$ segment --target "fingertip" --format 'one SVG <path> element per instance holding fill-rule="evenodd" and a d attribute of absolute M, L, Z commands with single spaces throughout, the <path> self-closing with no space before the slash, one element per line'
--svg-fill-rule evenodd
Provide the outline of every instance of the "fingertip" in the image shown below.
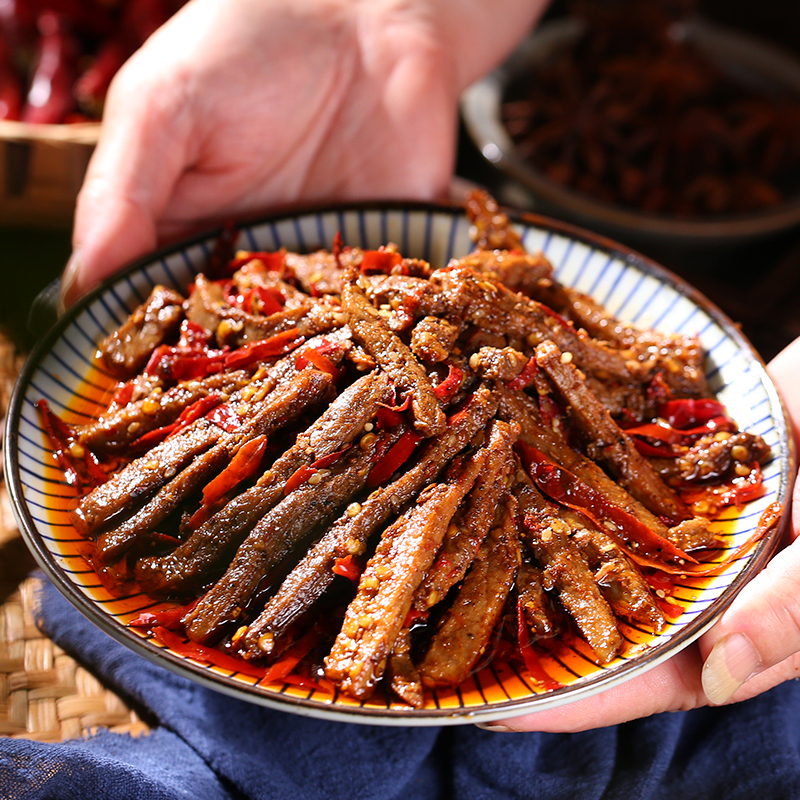
<path fill-rule="evenodd" d="M 727 703 L 744 683 L 755 674 L 761 664 L 761 658 L 751 640 L 744 633 L 734 632 L 723 637 L 717 641 L 708 655 L 703 666 L 701 677 L 703 689 L 710 703 L 720 705 Z"/>

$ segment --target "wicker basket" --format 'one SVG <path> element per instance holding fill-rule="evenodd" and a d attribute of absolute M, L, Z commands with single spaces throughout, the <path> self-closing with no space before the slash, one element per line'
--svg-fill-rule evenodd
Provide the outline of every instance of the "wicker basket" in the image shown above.
<path fill-rule="evenodd" d="M 99 137 L 100 123 L 90 123 L 70 125 L 35 125 L 10 121 L 0 121 L 0 221 L 5 225 L 57 228 L 70 228 L 72 221 L 76 197 L 84 176 L 90 155 Z"/>

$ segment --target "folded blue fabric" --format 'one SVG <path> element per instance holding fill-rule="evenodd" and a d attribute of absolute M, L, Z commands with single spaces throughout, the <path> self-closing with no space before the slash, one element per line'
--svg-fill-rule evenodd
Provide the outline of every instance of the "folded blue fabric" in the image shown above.
<path fill-rule="evenodd" d="M 451 728 L 406 728 L 367 726 L 323 721 L 261 708 L 202 687 L 173 674 L 127 650 L 91 624 L 45 580 L 41 600 L 41 623 L 48 635 L 111 686 L 150 712 L 155 726 L 149 735 L 137 738 L 105 732 L 91 738 L 60 744 L 0 739 L 0 796 L 5 800 L 134 800 L 328 800 L 388 800 L 393 797 L 408 800 L 508 800 L 512 798 L 544 798 L 548 800 L 601 800 L 723 798 L 730 800 L 800 798 L 800 686 L 792 681 L 750 701 L 731 707 L 661 715 L 615 727 L 569 735 L 492 733 L 468 725 Z"/>

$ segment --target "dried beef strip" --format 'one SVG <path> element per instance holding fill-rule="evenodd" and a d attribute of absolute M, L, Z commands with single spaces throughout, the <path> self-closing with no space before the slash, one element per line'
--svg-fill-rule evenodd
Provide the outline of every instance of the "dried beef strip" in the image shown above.
<path fill-rule="evenodd" d="M 119 406 L 101 416 L 88 425 L 81 427 L 78 432 L 80 442 L 95 452 L 113 452 L 126 447 L 147 432 L 173 423 L 184 409 L 196 401 L 213 394 L 220 395 L 224 401 L 231 392 L 243 388 L 253 377 L 243 369 L 232 372 L 223 372 L 214 374 L 202 379 L 183 381 L 167 391 L 150 392 L 144 398 Z"/>
<path fill-rule="evenodd" d="M 465 578 L 452 605 L 443 618 L 419 667 L 424 687 L 456 686 L 467 678 L 490 642 L 492 633 L 501 615 L 514 581 L 519 561 L 519 538 L 515 517 L 516 502 L 510 496 L 506 502 L 501 524 L 490 532 Z"/>
<path fill-rule="evenodd" d="M 288 576 L 240 641 L 243 654 L 251 659 L 270 654 L 275 639 L 318 600 L 333 583 L 335 576 L 332 570 L 336 558 L 362 554 L 366 548 L 367 540 L 429 484 L 456 455 L 461 452 L 494 415 L 497 407 L 491 392 L 485 387 L 480 387 L 467 407 L 450 420 L 448 433 L 427 443 L 420 454 L 418 461 L 393 482 L 372 492 L 359 509 L 340 518 L 305 555 Z"/>
<path fill-rule="evenodd" d="M 705 518 L 698 516 L 682 522 L 668 529 L 665 536 L 671 543 L 684 552 L 715 547 L 719 547 L 721 542 L 709 525 L 709 521 Z"/>
<path fill-rule="evenodd" d="M 594 574 L 595 579 L 603 595 L 617 616 L 646 625 L 657 633 L 664 629 L 666 620 L 654 597 L 651 589 L 633 562 L 606 533 L 594 527 L 587 520 L 581 524 L 575 523 L 572 539 L 583 554 Z M 575 522 L 576 514 L 571 521 Z"/>
<path fill-rule="evenodd" d="M 426 316 L 415 325 L 412 332 L 410 348 L 414 355 L 430 365 L 447 360 L 458 338 L 460 331 L 460 327 L 444 319 L 433 316 Z"/>
<path fill-rule="evenodd" d="M 404 626 L 397 637 L 387 665 L 387 675 L 392 690 L 402 701 L 415 708 L 420 708 L 423 704 L 423 688 L 420 673 L 413 660 L 411 650 L 411 629 Z"/>
<path fill-rule="evenodd" d="M 182 297 L 174 291 L 158 284 L 153 289 L 148 299 L 134 311 L 126 321 L 100 344 L 99 351 L 103 362 L 112 374 L 122 379 L 130 378 L 142 369 L 155 348 L 177 333 L 184 317 Z"/>
<path fill-rule="evenodd" d="M 638 362 L 626 358 L 619 352 L 579 332 L 559 319 L 546 307 L 466 268 L 455 265 L 432 274 L 431 283 L 440 288 L 448 309 L 448 316 L 467 321 L 484 330 L 534 346 L 544 341 L 552 340 L 563 351 L 572 353 L 577 364 L 585 371 L 599 378 L 634 383 L 643 382 L 651 377 Z"/>
<path fill-rule="evenodd" d="M 522 240 L 512 226 L 508 217 L 499 207 L 495 199 L 483 190 L 475 190 L 469 193 L 466 203 L 466 214 L 472 224 L 470 235 L 479 250 L 524 250 Z"/>
<path fill-rule="evenodd" d="M 402 391 L 410 395 L 415 428 L 426 436 L 434 436 L 442 433 L 446 426 L 446 421 L 426 372 L 410 350 L 388 326 L 377 310 L 369 302 L 361 289 L 352 283 L 345 283 L 342 294 L 342 306 L 348 317 L 348 324 L 356 338 Z"/>
<path fill-rule="evenodd" d="M 490 425 L 486 442 L 487 460 L 466 500 L 465 507 L 458 512 L 448 529 L 443 543 L 431 568 L 426 575 L 415 597 L 415 606 L 421 609 L 427 609 L 439 602 L 456 583 L 460 582 L 478 552 L 483 540 L 493 525 L 497 510 L 502 507 L 502 500 L 508 489 L 508 482 L 516 466 L 513 451 L 518 429 L 496 419 Z"/>
<path fill-rule="evenodd" d="M 528 480 L 517 485 L 515 494 L 519 503 L 522 533 L 544 570 L 544 586 L 555 590 L 561 604 L 574 621 L 582 635 L 602 663 L 608 663 L 620 649 L 622 641 L 613 612 L 597 586 L 593 573 L 570 537 L 572 528 L 559 514 L 558 507 L 546 500 Z"/>
<path fill-rule="evenodd" d="M 507 383 L 515 379 L 523 372 L 529 361 L 529 357 L 513 347 L 506 347 L 500 348 L 483 346 L 470 356 L 469 365 L 477 374 L 486 379 Z"/>
<path fill-rule="evenodd" d="M 677 522 L 688 518 L 692 515 L 670 487 L 666 485 L 644 456 L 640 454 L 631 438 L 620 428 L 607 411 L 587 387 L 580 373 L 576 368 L 553 343 L 549 342 L 538 346 L 536 350 L 537 363 L 551 379 L 568 406 L 570 418 L 576 423 L 587 442 L 587 454 L 595 460 L 604 463 L 625 489 L 655 515 Z"/>
<path fill-rule="evenodd" d="M 148 593 L 159 595 L 183 594 L 199 588 L 210 579 L 219 574 L 220 567 L 226 565 L 249 531 L 282 497 L 286 483 L 297 470 L 312 464 L 315 460 L 334 454 L 351 443 L 364 429 L 365 424 L 374 416 L 380 404 L 390 401 L 391 389 L 385 375 L 375 372 L 362 377 L 346 388 L 309 428 L 298 435 L 293 445 L 275 461 L 253 486 L 227 503 L 223 508 L 191 534 L 188 539 L 167 555 L 139 560 L 136 567 L 137 580 Z"/>
<path fill-rule="evenodd" d="M 396 639 L 410 610 L 413 594 L 433 560 L 448 525 L 461 501 L 470 489 L 482 467 L 486 457 L 485 450 L 480 450 L 444 482 L 431 485 L 420 496 L 418 502 L 384 532 L 374 554 L 365 567 L 356 596 L 348 606 L 342 627 L 325 662 L 326 676 L 337 683 L 341 690 L 356 698 L 367 698 L 382 676 Z"/>
<path fill-rule="evenodd" d="M 668 484 L 677 485 L 683 482 L 699 482 L 728 477 L 738 464 L 745 467 L 755 462 L 763 463 L 770 454 L 770 449 L 761 436 L 745 432 L 730 433 L 726 432 L 719 432 L 700 437 L 686 452 L 674 458 L 654 458 L 650 462 Z"/>
<path fill-rule="evenodd" d="M 248 418 L 239 431 L 224 433 L 220 440 L 206 452 L 196 458 L 148 502 L 131 517 L 100 536 L 97 543 L 98 554 L 102 562 L 111 563 L 119 559 L 137 540 L 151 532 L 185 500 L 200 489 L 232 459 L 239 447 L 256 436 L 269 436 L 321 402 L 329 392 L 331 385 L 330 375 L 311 369 L 300 372 L 292 382 L 279 386 L 248 411 Z"/>
<path fill-rule="evenodd" d="M 82 498 L 72 515 L 72 522 L 77 531 L 83 535 L 92 534 L 111 519 L 152 494 L 192 461 L 213 446 L 223 435 L 223 430 L 207 419 L 201 419 L 171 438 L 154 447 L 143 457 L 129 463 L 107 481 Z"/>
<path fill-rule="evenodd" d="M 543 585 L 544 577 L 541 570 L 527 561 L 523 561 L 518 568 L 516 579 L 516 585 L 519 603 L 532 640 L 536 641 L 552 639 L 561 634 L 564 628 L 563 613 L 555 609 Z"/>
<path fill-rule="evenodd" d="M 537 405 L 527 396 L 499 386 L 495 391 L 499 404 L 499 416 L 509 422 L 516 421 L 521 427 L 520 439 L 536 447 L 554 461 L 573 473 L 611 502 L 631 514 L 660 536 L 668 537 L 668 530 L 664 523 L 604 472 L 598 465 L 568 445 L 561 435 L 542 421 Z"/>
<path fill-rule="evenodd" d="M 317 483 L 308 482 L 291 492 L 259 521 L 238 549 L 228 569 L 184 619 L 188 636 L 195 641 L 206 644 L 216 642 L 224 633 L 226 628 L 240 617 L 262 582 L 274 572 L 292 552 L 317 526 L 324 525 L 355 495 L 363 488 L 380 442 L 379 436 L 366 447 L 351 448 Z"/>

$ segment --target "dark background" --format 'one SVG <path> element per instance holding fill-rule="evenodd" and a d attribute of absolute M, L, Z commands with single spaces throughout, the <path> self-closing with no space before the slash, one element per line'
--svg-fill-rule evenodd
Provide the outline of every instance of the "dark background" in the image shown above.
<path fill-rule="evenodd" d="M 691 281 L 737 321 L 765 359 L 770 358 L 800 333 L 800 230 L 794 230 L 775 238 L 720 254 L 675 253 L 668 257 L 653 252 L 671 269 Z M 6 226 L 0 218 L 0 327 L 23 349 L 28 349 L 36 338 L 27 330 L 28 311 L 36 294 L 60 273 L 69 255 L 69 231 Z M 762 37 L 792 51 L 800 58 L 800 3 L 795 0 L 707 0 L 697 4 L 699 11 L 708 18 Z M 462 176 L 491 187 L 492 175 L 462 131 L 459 143 L 458 171 Z M 564 15 L 570 4 L 562 0 L 554 0 L 547 16 Z"/>

